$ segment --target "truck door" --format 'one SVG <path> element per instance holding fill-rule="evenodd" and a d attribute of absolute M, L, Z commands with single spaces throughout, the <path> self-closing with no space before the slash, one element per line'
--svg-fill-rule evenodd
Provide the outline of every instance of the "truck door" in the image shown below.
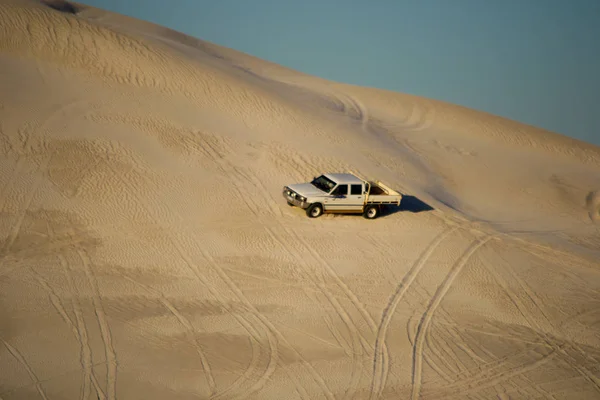
<path fill-rule="evenodd" d="M 346 184 L 340 184 L 332 191 L 330 200 L 325 207 L 332 211 L 362 211 L 363 207 L 363 191 L 362 184 L 354 184 L 350 185 Z"/>

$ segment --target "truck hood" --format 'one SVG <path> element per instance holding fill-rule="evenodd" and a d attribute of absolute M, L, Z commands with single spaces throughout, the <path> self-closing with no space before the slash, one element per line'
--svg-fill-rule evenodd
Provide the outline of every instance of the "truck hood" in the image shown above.
<path fill-rule="evenodd" d="M 309 183 L 302 183 L 300 184 L 296 184 L 288 185 L 289 188 L 299 194 L 305 197 L 314 196 L 323 196 L 327 194 L 326 192 L 320 190 L 311 184 Z"/>

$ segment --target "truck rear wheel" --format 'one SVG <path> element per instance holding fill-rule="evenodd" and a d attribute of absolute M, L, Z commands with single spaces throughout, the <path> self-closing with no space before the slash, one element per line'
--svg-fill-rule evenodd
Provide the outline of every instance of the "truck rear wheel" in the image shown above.
<path fill-rule="evenodd" d="M 306 211 L 307 216 L 311 218 L 316 218 L 322 215 L 323 213 L 323 207 L 320 203 L 316 203 L 309 206 Z"/>
<path fill-rule="evenodd" d="M 380 212 L 380 210 L 378 206 L 374 205 L 370 205 L 365 208 L 363 215 L 366 219 L 374 219 L 378 217 Z"/>

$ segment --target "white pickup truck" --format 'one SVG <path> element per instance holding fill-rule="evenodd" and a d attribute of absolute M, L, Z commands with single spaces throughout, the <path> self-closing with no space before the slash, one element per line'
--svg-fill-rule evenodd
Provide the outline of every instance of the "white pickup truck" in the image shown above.
<path fill-rule="evenodd" d="M 289 205 L 305 209 L 308 217 L 313 218 L 319 217 L 324 213 L 344 213 L 361 214 L 368 219 L 373 219 L 378 217 L 384 205 L 401 205 L 402 195 L 388 187 L 379 181 L 371 182 L 360 178 L 351 173 L 333 173 L 331 174 L 324 174 L 314 178 L 311 182 L 287 185 L 283 187 L 283 195 Z"/>

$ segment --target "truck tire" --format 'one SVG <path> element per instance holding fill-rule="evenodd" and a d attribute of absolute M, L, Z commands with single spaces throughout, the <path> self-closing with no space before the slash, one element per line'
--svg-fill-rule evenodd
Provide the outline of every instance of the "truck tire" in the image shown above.
<path fill-rule="evenodd" d="M 368 205 L 365 209 L 363 215 L 364 218 L 369 219 L 374 219 L 378 217 L 380 213 L 380 208 L 376 205 Z"/>
<path fill-rule="evenodd" d="M 294 207 L 294 204 L 288 201 L 287 202 L 288 206 L 293 207 Z"/>
<path fill-rule="evenodd" d="M 323 206 L 319 203 L 314 203 L 307 208 L 306 213 L 308 217 L 312 218 L 316 218 L 322 215 L 323 213 Z"/>

